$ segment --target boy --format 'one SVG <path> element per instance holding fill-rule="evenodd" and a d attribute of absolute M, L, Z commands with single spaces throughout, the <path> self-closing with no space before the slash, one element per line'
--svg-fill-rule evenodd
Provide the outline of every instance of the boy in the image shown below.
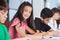
<path fill-rule="evenodd" d="M 52 9 L 53 15 L 51 19 L 48 24 L 53 30 L 57 30 L 57 26 L 56 19 L 57 21 L 60 17 L 60 10 L 58 8 L 54 8 Z"/>
<path fill-rule="evenodd" d="M 49 21 L 53 15 L 52 11 L 48 8 L 44 8 L 41 12 L 40 18 L 35 18 L 35 21 L 36 29 L 44 32 L 50 31 L 51 27 L 47 25 Z"/>

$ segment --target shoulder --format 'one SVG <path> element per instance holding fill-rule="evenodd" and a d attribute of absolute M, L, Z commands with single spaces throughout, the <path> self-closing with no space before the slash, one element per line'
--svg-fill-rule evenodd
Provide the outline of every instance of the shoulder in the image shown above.
<path fill-rule="evenodd" d="M 36 17 L 34 21 L 37 22 L 41 21 L 39 20 L 41 19 Z"/>
<path fill-rule="evenodd" d="M 39 20 L 41 19 L 36 17 L 35 20 Z"/>
<path fill-rule="evenodd" d="M 17 18 L 15 18 L 12 22 L 11 26 L 18 25 L 16 24 L 20 23 L 20 20 Z"/>
<path fill-rule="evenodd" d="M 6 26 L 5 25 L 0 23 L 0 30 L 7 30 Z"/>
<path fill-rule="evenodd" d="M 42 23 L 41 19 L 36 17 L 34 21 L 36 23 L 37 23 L 41 24 Z"/>
<path fill-rule="evenodd" d="M 1 23 L 0 22 L 0 27 L 4 27 L 5 25 Z"/>
<path fill-rule="evenodd" d="M 16 17 L 13 21 L 13 22 L 16 21 L 21 21 L 17 18 Z"/>

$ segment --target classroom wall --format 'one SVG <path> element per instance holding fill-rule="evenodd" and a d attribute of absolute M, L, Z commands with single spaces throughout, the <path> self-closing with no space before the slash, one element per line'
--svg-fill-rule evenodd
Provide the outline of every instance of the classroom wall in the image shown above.
<path fill-rule="evenodd" d="M 40 13 L 41 11 L 44 7 L 44 0 L 33 0 L 33 7 L 34 19 L 36 17 L 40 17 Z"/>

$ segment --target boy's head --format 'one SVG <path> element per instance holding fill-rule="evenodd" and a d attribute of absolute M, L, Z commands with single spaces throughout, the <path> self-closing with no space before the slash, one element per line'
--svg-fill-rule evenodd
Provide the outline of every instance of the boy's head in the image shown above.
<path fill-rule="evenodd" d="M 4 23 L 6 21 L 8 10 L 8 6 L 6 1 L 4 0 L 0 0 L 0 23 Z"/>
<path fill-rule="evenodd" d="M 45 8 L 43 9 L 42 9 L 41 13 L 40 17 L 41 15 L 42 20 L 45 24 L 49 24 L 48 23 L 50 19 L 53 15 L 53 13 L 49 8 Z"/>
<path fill-rule="evenodd" d="M 54 8 L 52 9 L 53 15 L 53 19 L 58 20 L 60 17 L 60 9 L 56 8 Z"/>

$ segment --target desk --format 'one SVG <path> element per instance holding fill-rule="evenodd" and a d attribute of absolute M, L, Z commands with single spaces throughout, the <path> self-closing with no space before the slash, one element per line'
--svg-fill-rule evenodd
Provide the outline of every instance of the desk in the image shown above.
<path fill-rule="evenodd" d="M 51 37 L 53 38 L 49 38 L 41 39 L 42 40 L 60 40 L 60 37 Z"/>
<path fill-rule="evenodd" d="M 60 40 L 60 37 L 53 37 L 52 38 L 48 38 L 38 39 L 34 39 L 37 40 Z M 17 38 L 15 39 L 11 39 L 14 40 L 33 40 L 29 38 Z"/>

